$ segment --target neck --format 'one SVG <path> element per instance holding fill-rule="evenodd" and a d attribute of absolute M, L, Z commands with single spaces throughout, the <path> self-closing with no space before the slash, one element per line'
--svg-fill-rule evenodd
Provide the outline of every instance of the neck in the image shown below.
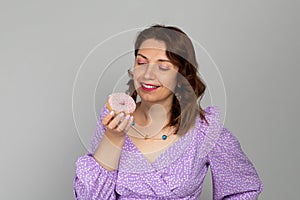
<path fill-rule="evenodd" d="M 157 121 L 168 123 L 171 116 L 171 109 L 172 105 L 166 105 L 157 103 L 155 104 L 144 102 L 142 101 L 138 109 L 141 119 L 141 120 L 145 126 L 146 125 L 152 122 Z"/>

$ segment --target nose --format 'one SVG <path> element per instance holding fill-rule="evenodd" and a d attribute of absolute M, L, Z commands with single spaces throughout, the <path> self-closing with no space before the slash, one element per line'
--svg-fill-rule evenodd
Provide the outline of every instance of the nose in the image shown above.
<path fill-rule="evenodd" d="M 155 77 L 155 72 L 156 64 L 151 64 L 149 63 L 146 67 L 145 69 L 144 76 L 145 79 L 154 79 Z"/>

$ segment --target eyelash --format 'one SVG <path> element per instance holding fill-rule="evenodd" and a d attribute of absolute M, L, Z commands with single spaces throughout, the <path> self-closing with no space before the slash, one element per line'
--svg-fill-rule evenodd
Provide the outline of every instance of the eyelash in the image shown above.
<path fill-rule="evenodd" d="M 169 67 L 164 65 L 159 65 L 159 69 L 163 71 L 165 71 L 169 70 Z M 136 63 L 139 65 L 143 65 L 147 64 L 147 62 L 139 61 Z"/>
<path fill-rule="evenodd" d="M 137 64 L 140 65 L 148 64 L 145 62 L 139 62 L 138 60 Z"/>
<path fill-rule="evenodd" d="M 169 70 L 169 67 L 163 65 L 159 65 L 159 69 L 163 71 L 165 71 Z"/>

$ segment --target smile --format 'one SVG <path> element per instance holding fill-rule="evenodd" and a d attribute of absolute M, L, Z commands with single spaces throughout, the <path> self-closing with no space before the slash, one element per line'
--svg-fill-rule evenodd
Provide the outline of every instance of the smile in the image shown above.
<path fill-rule="evenodd" d="M 161 86 L 158 86 L 150 84 L 146 84 L 142 83 L 141 85 L 143 90 L 147 91 L 151 91 L 155 90 Z"/>

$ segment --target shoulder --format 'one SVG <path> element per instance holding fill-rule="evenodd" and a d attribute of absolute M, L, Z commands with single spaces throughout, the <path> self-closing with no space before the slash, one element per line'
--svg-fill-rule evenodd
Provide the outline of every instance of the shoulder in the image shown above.
<path fill-rule="evenodd" d="M 220 116 L 221 112 L 220 108 L 217 106 L 209 106 L 204 109 L 207 122 L 203 119 L 197 118 L 196 127 L 197 136 L 201 149 L 200 153 L 204 156 L 210 154 L 213 152 L 219 152 L 230 151 L 233 149 L 240 149 L 240 144 L 236 137 L 224 126 Z"/>
<path fill-rule="evenodd" d="M 226 141 L 236 142 L 238 140 L 237 139 L 231 132 L 231 131 L 226 128 L 221 118 L 221 109 L 217 106 L 208 106 L 204 109 L 205 113 L 205 117 L 207 121 L 207 122 L 203 119 L 198 118 L 199 123 L 202 131 L 205 135 L 209 135 L 212 136 L 212 134 L 219 138 L 220 139 Z"/>
<path fill-rule="evenodd" d="M 223 126 L 221 119 L 221 109 L 217 106 L 206 106 L 208 107 L 204 108 L 204 115 L 206 120 L 200 118 L 200 116 L 197 117 L 196 123 L 199 128 L 203 129 L 203 132 L 206 133 L 210 130 L 213 129 L 218 129 Z"/>
<path fill-rule="evenodd" d="M 199 148 L 199 152 L 201 156 L 206 156 L 210 150 L 214 147 L 220 136 L 223 129 L 223 125 L 221 121 L 220 112 L 220 108 L 217 106 L 209 106 L 204 109 L 204 114 L 206 121 L 205 120 L 200 118 L 200 116 L 197 116 L 195 127 L 194 126 L 195 139 L 197 143 Z"/>
<path fill-rule="evenodd" d="M 210 148 L 212 149 L 213 148 L 217 150 L 223 149 L 236 149 L 240 148 L 240 144 L 238 140 L 232 133 L 229 129 L 226 128 L 221 119 L 221 109 L 217 106 L 209 106 L 204 109 L 205 113 L 205 116 L 208 123 L 201 119 L 199 119 L 200 121 L 201 127 L 200 125 L 201 132 L 205 137 L 206 138 L 206 142 L 210 143 Z"/>
<path fill-rule="evenodd" d="M 221 109 L 217 106 L 208 106 L 204 109 L 204 113 L 205 117 L 210 118 L 208 119 L 215 118 L 220 118 Z"/>
<path fill-rule="evenodd" d="M 208 130 L 208 129 L 206 128 L 210 128 L 209 131 L 210 130 L 218 131 L 217 133 L 218 135 L 220 140 L 222 140 L 235 143 L 236 141 L 237 143 L 237 138 L 232 134 L 230 130 L 227 129 L 222 121 L 221 116 L 221 109 L 217 106 L 209 106 L 204 109 L 205 113 L 206 121 L 207 119 L 208 125 L 204 120 L 200 119 L 200 123 L 204 124 L 203 125 L 202 127 L 207 129 L 204 130 Z"/>

